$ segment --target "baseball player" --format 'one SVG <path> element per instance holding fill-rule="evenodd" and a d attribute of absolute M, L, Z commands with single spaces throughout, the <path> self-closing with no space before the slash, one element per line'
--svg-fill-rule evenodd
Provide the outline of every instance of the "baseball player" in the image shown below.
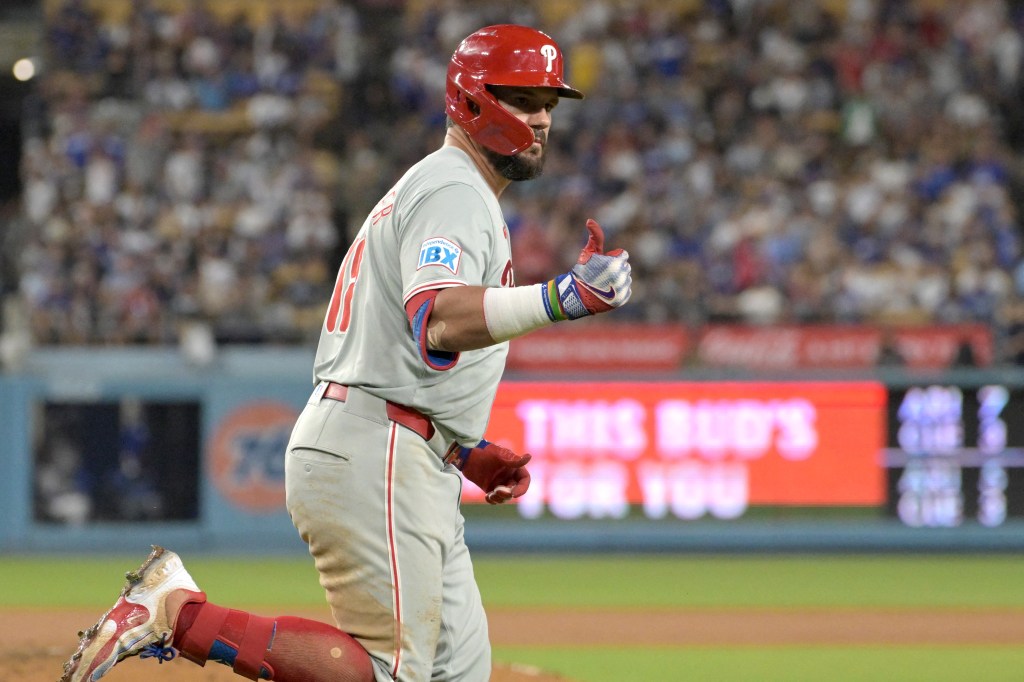
<path fill-rule="evenodd" d="M 341 265 L 321 333 L 313 371 L 314 389 L 296 424 L 286 454 L 287 509 L 316 564 L 337 627 L 291 617 L 266 618 L 212 604 L 191 579 L 178 556 L 159 547 L 130 579 L 114 608 L 83 636 L 78 651 L 66 665 L 63 681 L 96 680 L 121 659 L 136 655 L 226 663 L 244 677 L 291 681 L 489 680 L 491 665 L 487 624 L 464 535 L 459 503 L 463 476 L 482 488 L 490 504 L 504 503 L 528 491 L 530 454 L 520 455 L 484 440 L 489 413 L 504 367 L 508 340 L 554 323 L 610 311 L 628 301 L 632 284 L 627 252 L 604 250 L 602 228 L 588 220 L 589 237 L 575 266 L 543 284 L 515 287 L 510 242 L 498 199 L 511 182 L 533 179 L 541 174 L 553 110 L 561 99 L 584 97 L 563 80 L 563 53 L 549 35 L 525 26 L 496 25 L 474 32 L 459 45 L 449 64 L 446 93 L 449 122 L 443 146 L 412 167 L 369 213 Z"/>

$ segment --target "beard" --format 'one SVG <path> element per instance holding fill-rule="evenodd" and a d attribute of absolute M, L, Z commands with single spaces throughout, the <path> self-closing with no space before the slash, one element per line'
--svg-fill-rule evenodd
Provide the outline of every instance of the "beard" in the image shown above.
<path fill-rule="evenodd" d="M 490 163 L 501 176 L 510 181 L 524 181 L 533 179 L 541 175 L 543 171 L 544 159 L 543 149 L 537 157 L 526 157 L 522 153 L 512 156 L 507 156 L 485 149 L 486 155 Z"/>

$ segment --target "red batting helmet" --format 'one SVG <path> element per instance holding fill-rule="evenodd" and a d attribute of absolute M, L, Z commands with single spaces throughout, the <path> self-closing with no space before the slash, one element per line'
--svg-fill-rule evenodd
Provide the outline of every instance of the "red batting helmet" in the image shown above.
<path fill-rule="evenodd" d="M 504 24 L 482 28 L 464 39 L 452 56 L 447 73 L 446 102 L 448 115 L 477 142 L 499 154 L 511 156 L 528 149 L 535 139 L 534 131 L 502 106 L 491 92 L 487 91 L 487 86 L 555 87 L 561 97 L 583 99 L 583 94 L 569 86 L 563 79 L 563 55 L 554 40 L 543 32 L 524 26 Z"/>

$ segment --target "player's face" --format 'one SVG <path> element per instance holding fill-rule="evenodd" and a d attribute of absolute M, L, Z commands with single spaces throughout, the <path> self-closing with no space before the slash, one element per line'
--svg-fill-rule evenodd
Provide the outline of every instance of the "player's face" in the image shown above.
<path fill-rule="evenodd" d="M 519 87 L 495 86 L 491 90 L 503 107 L 533 129 L 535 136 L 535 143 L 524 151 L 514 156 L 507 156 L 488 151 L 488 158 L 505 179 L 515 181 L 534 179 L 543 172 L 544 153 L 551 124 L 551 112 L 557 106 L 559 98 L 556 89 L 547 87 Z"/>

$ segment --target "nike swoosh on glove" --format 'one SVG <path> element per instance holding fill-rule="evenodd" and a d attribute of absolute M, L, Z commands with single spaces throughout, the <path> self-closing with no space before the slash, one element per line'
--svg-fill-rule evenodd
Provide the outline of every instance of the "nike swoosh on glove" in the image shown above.
<path fill-rule="evenodd" d="M 545 309 L 551 320 L 577 319 L 581 317 L 607 312 L 628 302 L 631 294 L 631 270 L 628 253 L 621 248 L 604 253 L 604 232 L 594 219 L 588 219 L 586 226 L 589 233 L 589 239 L 572 270 L 549 281 L 544 287 Z"/>

